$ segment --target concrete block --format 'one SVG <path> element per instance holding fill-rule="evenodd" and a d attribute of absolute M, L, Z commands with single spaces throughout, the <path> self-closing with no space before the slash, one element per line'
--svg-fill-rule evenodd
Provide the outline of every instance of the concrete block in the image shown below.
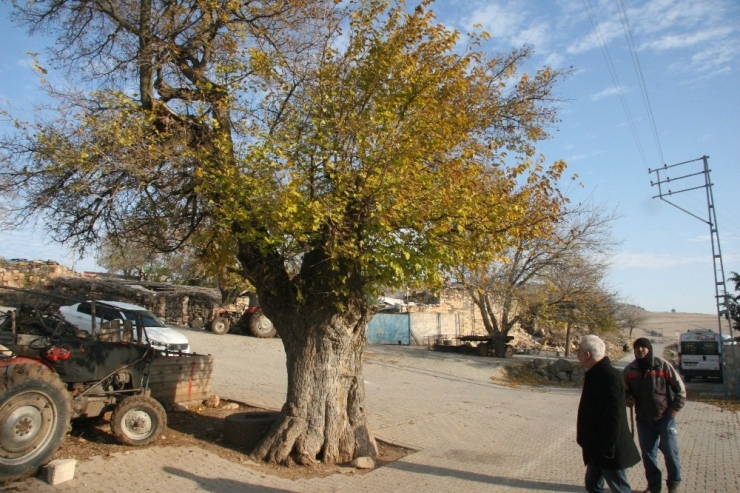
<path fill-rule="evenodd" d="M 58 459 L 47 464 L 44 469 L 46 482 L 53 486 L 70 480 L 74 478 L 76 464 L 76 460 L 72 459 Z"/>

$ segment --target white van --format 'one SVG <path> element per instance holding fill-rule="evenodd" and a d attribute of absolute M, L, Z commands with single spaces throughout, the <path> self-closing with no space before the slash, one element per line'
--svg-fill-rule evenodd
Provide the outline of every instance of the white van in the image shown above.
<path fill-rule="evenodd" d="M 680 335 L 678 347 L 679 359 L 679 371 L 687 382 L 694 377 L 717 377 L 721 383 L 723 381 L 722 362 L 722 352 L 723 344 L 719 333 L 709 329 L 692 329 Z"/>

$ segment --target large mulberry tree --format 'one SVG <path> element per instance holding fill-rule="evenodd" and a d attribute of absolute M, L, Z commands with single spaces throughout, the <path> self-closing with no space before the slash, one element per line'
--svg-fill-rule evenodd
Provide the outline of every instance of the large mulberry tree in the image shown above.
<path fill-rule="evenodd" d="M 266 461 L 341 462 L 375 454 L 375 443 L 367 423 L 361 360 L 373 298 L 382 287 L 439 285 L 450 267 L 488 262 L 519 237 L 545 235 L 562 202 L 555 186 L 565 164 L 544 165 L 533 149 L 555 118 L 551 92 L 559 73 L 547 67 L 526 75 L 520 68 L 530 54 L 527 47 L 499 56 L 484 53 L 485 32 L 462 40 L 459 34 L 437 25 L 427 0 L 414 8 L 377 0 L 341 2 L 311 0 L 215 1 L 189 0 L 39 0 L 18 5 L 19 20 L 36 29 L 58 33 L 54 62 L 75 76 L 77 91 L 49 91 L 59 99 L 51 112 L 7 137 L 3 146 L 1 190 L 15 192 L 19 214 L 40 214 L 58 239 L 84 249 L 102 236 L 146 238 L 161 251 L 196 245 L 219 266 L 238 260 L 239 274 L 256 286 L 263 310 L 277 328 L 286 351 L 288 387 L 281 420 L 254 453 Z"/>

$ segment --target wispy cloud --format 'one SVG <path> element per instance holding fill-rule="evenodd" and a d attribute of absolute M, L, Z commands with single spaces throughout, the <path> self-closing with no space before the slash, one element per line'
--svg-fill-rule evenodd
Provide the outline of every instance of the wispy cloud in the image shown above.
<path fill-rule="evenodd" d="M 617 95 L 621 92 L 629 92 L 622 86 L 611 86 L 597 93 L 590 96 L 591 101 L 596 101 L 605 98 Z"/>
<path fill-rule="evenodd" d="M 644 43 L 640 47 L 640 49 L 651 49 L 657 51 L 663 51 L 691 47 L 710 41 L 721 39 L 732 33 L 732 29 L 727 27 L 714 30 L 708 30 L 697 32 L 688 32 L 673 34 L 668 34 Z"/>
<path fill-rule="evenodd" d="M 615 20 L 610 20 L 597 23 L 597 33 L 591 28 L 585 36 L 570 43 L 566 49 L 569 54 L 579 54 L 594 49 L 600 48 L 602 44 L 608 45 L 611 41 L 622 36 L 623 33 L 621 25 Z"/>
<path fill-rule="evenodd" d="M 630 30 L 640 51 L 651 51 L 658 54 L 670 51 L 682 61 L 671 68 L 678 71 L 711 73 L 717 75 L 727 72 L 724 66 L 740 58 L 740 48 L 737 41 L 740 34 L 740 25 L 736 22 L 738 14 L 737 0 L 696 0 L 689 2 L 681 0 L 646 0 L 626 9 Z M 618 12 L 611 5 L 593 3 L 597 26 L 596 31 L 584 11 L 560 4 L 561 16 L 572 24 L 569 33 L 585 33 L 576 39 L 567 40 L 565 51 L 570 54 L 577 54 L 600 49 L 603 44 L 612 50 L 611 44 L 624 43 L 624 26 Z M 580 25 L 582 30 L 572 29 L 574 25 Z"/>
<path fill-rule="evenodd" d="M 611 266 L 613 270 L 619 270 L 639 268 L 642 269 L 663 269 L 687 265 L 708 263 L 710 260 L 709 256 L 700 255 L 692 256 L 669 254 L 643 253 L 643 252 L 626 251 L 617 253 L 611 260 Z"/>
<path fill-rule="evenodd" d="M 577 154 L 571 155 L 566 157 L 566 162 L 572 163 L 573 162 L 583 161 L 604 154 L 604 151 L 598 151 L 594 152 L 581 154 Z"/>
<path fill-rule="evenodd" d="M 596 101 L 613 96 L 617 96 L 620 92 L 622 93 L 626 93 L 630 92 L 629 88 L 622 86 L 611 86 L 590 96 L 591 101 Z"/>
<path fill-rule="evenodd" d="M 549 23 L 538 21 L 527 27 L 517 34 L 512 35 L 510 39 L 513 45 L 522 45 L 526 44 L 535 46 L 536 47 L 541 47 L 547 44 L 547 40 L 549 39 Z"/>

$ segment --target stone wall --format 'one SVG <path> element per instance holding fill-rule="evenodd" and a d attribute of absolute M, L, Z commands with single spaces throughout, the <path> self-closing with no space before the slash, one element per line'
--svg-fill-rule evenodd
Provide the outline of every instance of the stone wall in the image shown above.
<path fill-rule="evenodd" d="M 126 302 L 144 307 L 156 314 L 169 324 L 187 326 L 192 319 L 210 320 L 215 309 L 219 307 L 220 293 L 215 289 L 164 284 L 117 279 L 103 279 L 67 278 L 55 278 L 47 285 L 50 291 L 78 301 L 91 299 Z"/>
<path fill-rule="evenodd" d="M 208 321 L 213 317 L 214 311 L 220 307 L 220 293 L 215 289 L 133 281 L 93 274 L 79 274 L 53 262 L 16 262 L 0 261 L 0 305 L 15 306 L 26 304 L 53 309 L 87 300 L 101 300 L 126 302 L 145 307 L 159 316 L 170 324 L 188 326 L 190 320 L 197 318 Z"/>
<path fill-rule="evenodd" d="M 434 317 L 411 317 L 421 334 L 432 334 L 439 328 L 438 334 L 458 335 L 485 334 L 485 328 L 478 307 L 473 303 L 472 299 L 465 289 L 458 285 L 452 285 L 441 290 L 437 303 L 419 304 L 409 305 L 403 309 L 413 314 L 442 314 L 455 315 L 438 318 Z"/>
<path fill-rule="evenodd" d="M 50 279 L 69 276 L 75 277 L 81 275 L 53 261 L 12 261 L 0 260 L 0 286 L 29 289 L 35 286 L 46 284 Z"/>

